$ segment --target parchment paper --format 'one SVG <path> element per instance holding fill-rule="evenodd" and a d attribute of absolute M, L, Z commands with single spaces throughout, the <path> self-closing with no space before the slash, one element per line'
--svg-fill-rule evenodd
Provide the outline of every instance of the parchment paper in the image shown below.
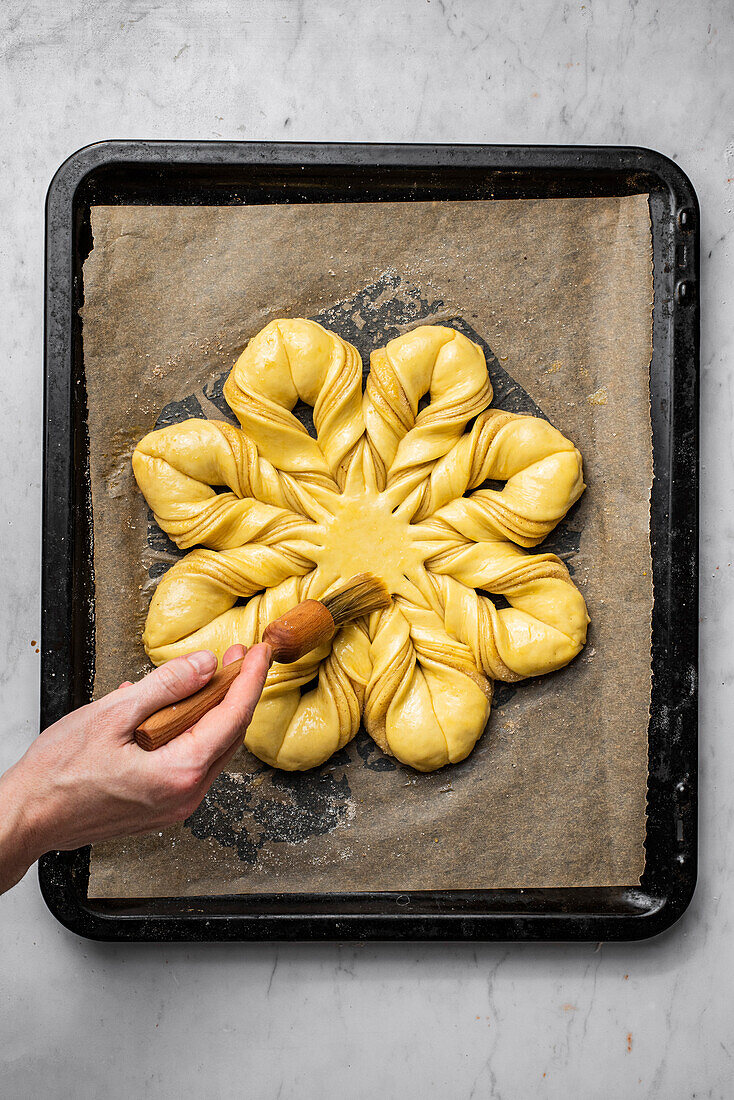
<path fill-rule="evenodd" d="M 587 600 L 592 623 L 584 654 L 563 671 L 513 686 L 498 685 L 487 732 L 467 762 L 422 776 L 382 755 L 365 733 L 321 768 L 304 774 L 277 773 L 243 751 L 186 824 L 144 837 L 112 841 L 93 848 L 89 891 L 92 898 L 266 892 L 448 889 L 636 884 L 644 867 L 652 581 L 649 536 L 649 496 L 652 478 L 649 390 L 652 290 L 651 239 L 647 196 L 622 198 L 232 207 L 97 207 L 91 212 L 94 246 L 84 268 L 83 346 L 88 398 L 94 533 L 97 697 L 148 668 L 140 638 L 151 590 L 179 552 L 154 526 L 131 474 L 130 457 L 135 444 L 149 429 L 190 416 L 229 417 L 220 385 L 248 339 L 275 316 L 312 316 L 358 345 L 367 369 L 371 347 L 422 321 L 448 321 L 484 342 L 498 407 L 543 414 L 576 443 L 584 457 L 587 492 L 543 547 L 562 554 Z"/>

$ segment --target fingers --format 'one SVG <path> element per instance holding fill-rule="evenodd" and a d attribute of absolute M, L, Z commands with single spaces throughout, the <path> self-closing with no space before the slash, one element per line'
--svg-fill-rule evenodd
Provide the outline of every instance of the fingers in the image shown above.
<path fill-rule="evenodd" d="M 223 666 L 227 666 L 236 660 L 244 658 L 248 648 L 241 644 L 234 644 L 228 648 L 224 654 L 222 661 Z"/>
<path fill-rule="evenodd" d="M 207 683 L 216 669 L 217 661 L 213 653 L 203 650 L 183 657 L 175 658 L 151 672 L 136 684 L 122 687 L 115 692 L 115 705 L 125 704 L 131 731 L 142 721 L 160 708 L 180 700 L 192 694 Z"/>
<path fill-rule="evenodd" d="M 240 742 L 243 731 L 249 724 L 262 691 L 272 659 L 272 651 L 269 645 L 260 644 L 251 648 L 245 658 L 239 673 L 230 687 L 225 699 L 201 719 L 192 729 L 187 731 L 169 745 L 183 752 L 194 751 L 199 759 L 206 762 L 207 776 L 214 763 L 231 749 L 236 749 Z"/>

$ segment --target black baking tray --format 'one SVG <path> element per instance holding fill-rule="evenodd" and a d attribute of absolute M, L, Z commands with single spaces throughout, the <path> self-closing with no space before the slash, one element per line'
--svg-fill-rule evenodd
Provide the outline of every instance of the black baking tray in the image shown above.
<path fill-rule="evenodd" d="M 698 419 L 699 383 L 699 209 L 693 186 L 677 165 L 657 152 L 638 148 L 604 147 L 397 145 L 112 141 L 81 148 L 60 167 L 49 188 L 46 211 L 45 384 L 41 727 L 89 700 L 93 666 L 94 590 L 84 363 L 81 342 L 82 265 L 91 243 L 89 212 L 91 204 L 216 204 L 515 198 L 649 194 L 653 230 L 654 294 L 651 394 L 654 473 L 651 502 L 651 533 L 655 599 L 652 618 L 652 694 L 649 733 L 649 774 L 646 868 L 640 885 L 630 887 L 223 896 L 100 901 L 87 899 L 89 848 L 45 854 L 39 870 L 42 893 L 53 914 L 76 934 L 104 940 L 231 940 L 400 939 L 609 940 L 646 938 L 669 927 L 685 911 L 695 889 L 697 852 Z"/>

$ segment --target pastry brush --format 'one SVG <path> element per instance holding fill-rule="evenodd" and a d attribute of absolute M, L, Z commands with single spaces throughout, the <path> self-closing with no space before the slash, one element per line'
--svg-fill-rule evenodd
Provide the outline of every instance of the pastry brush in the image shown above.
<path fill-rule="evenodd" d="M 307 653 L 331 641 L 338 629 L 347 622 L 390 606 L 390 595 L 383 583 L 369 573 L 361 573 L 320 600 L 306 600 L 269 624 L 261 639 L 272 647 L 274 661 L 287 664 L 297 661 Z M 183 700 L 163 708 L 146 719 L 135 731 L 135 741 L 145 750 L 152 751 L 178 736 L 193 725 L 222 700 L 239 672 L 243 659 L 238 659 L 217 671 L 203 688 Z"/>

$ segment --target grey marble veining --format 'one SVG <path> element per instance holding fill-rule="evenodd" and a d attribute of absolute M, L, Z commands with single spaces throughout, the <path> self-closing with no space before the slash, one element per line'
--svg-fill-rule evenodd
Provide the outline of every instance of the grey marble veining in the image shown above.
<path fill-rule="evenodd" d="M 83 144 L 110 137 L 476 142 L 626 143 L 652 146 L 675 158 L 691 176 L 702 204 L 702 536 L 701 863 L 699 891 L 681 924 L 657 941 L 627 945 L 317 945 L 109 946 L 80 941 L 63 930 L 46 912 L 33 874 L 0 902 L 0 1092 L 7 1097 L 295 1097 L 567 1097 L 726 1098 L 734 1093 L 734 1011 L 731 992 L 734 885 L 730 839 L 734 821 L 732 542 L 734 536 L 732 234 L 734 203 L 734 13 L 729 0 L 667 3 L 485 3 L 480 0 L 381 0 L 359 5 L 342 0 L 204 0 L 122 3 L 115 0 L 7 0 L 0 11 L 0 207 L 4 215 L 0 268 L 3 425 L 1 553 L 4 614 L 0 623 L 0 768 L 13 762 L 37 730 L 40 502 L 42 423 L 43 202 L 48 182 L 61 160 Z"/>

